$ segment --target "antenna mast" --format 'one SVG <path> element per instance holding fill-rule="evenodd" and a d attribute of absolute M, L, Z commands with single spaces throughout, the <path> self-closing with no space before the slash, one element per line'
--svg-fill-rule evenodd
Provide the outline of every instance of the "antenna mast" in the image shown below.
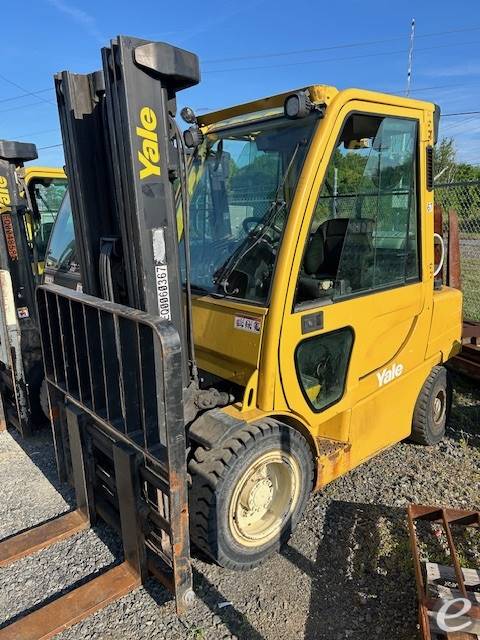
<path fill-rule="evenodd" d="M 412 17 L 411 26 L 410 45 L 408 59 L 407 81 L 406 88 L 406 96 L 408 97 L 410 93 L 411 79 L 412 74 L 413 56 L 414 45 L 415 29 L 415 19 Z"/>

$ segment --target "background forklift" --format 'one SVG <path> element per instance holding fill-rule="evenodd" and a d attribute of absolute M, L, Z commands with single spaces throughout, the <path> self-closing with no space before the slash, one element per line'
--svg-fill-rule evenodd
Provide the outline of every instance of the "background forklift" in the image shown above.
<path fill-rule="evenodd" d="M 43 167 L 24 167 L 24 163 L 38 158 L 34 144 L 0 140 L 0 200 L 2 227 L 0 234 L 0 429 L 5 429 L 8 423 L 14 426 L 24 435 L 28 435 L 34 425 L 47 421 L 40 407 L 40 389 L 43 378 L 43 369 L 40 340 L 38 330 L 34 292 L 43 272 L 45 252 L 50 233 L 66 188 L 66 176 L 62 169 Z"/>
<path fill-rule="evenodd" d="M 134 588 L 151 572 L 176 595 L 177 611 L 181 614 L 192 599 L 189 538 L 220 565 L 236 569 L 253 568 L 281 546 L 297 525 L 310 493 L 406 436 L 424 444 L 438 443 L 444 432 L 451 394 L 443 364 L 460 348 L 461 293 L 435 282 L 434 240 L 432 151 L 440 112 L 430 103 L 355 89 L 340 91 L 326 85 L 315 85 L 198 117 L 188 108 L 182 114 L 190 126 L 182 136 L 175 121 L 177 92 L 199 81 L 198 60 L 194 54 L 164 44 L 120 36 L 102 51 L 103 71 L 83 76 L 63 71 L 55 81 L 69 181 L 71 212 L 58 219 L 46 257 L 46 284 L 37 288 L 37 303 L 54 441 L 60 474 L 71 465 L 78 509 L 0 543 L 0 566 L 68 537 L 101 517 L 121 531 L 125 561 L 0 630 L 0 638 L 49 637 Z"/>

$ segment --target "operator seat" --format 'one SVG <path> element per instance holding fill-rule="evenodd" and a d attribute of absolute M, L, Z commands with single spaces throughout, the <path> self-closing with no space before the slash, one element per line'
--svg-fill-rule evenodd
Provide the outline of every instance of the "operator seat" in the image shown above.
<path fill-rule="evenodd" d="M 311 237 L 305 253 L 303 267 L 304 273 L 300 276 L 299 285 L 299 296 L 301 300 L 312 300 L 326 295 L 336 279 L 340 259 L 349 222 L 349 218 L 336 218 L 327 220 L 320 225 Z"/>
<path fill-rule="evenodd" d="M 321 233 L 324 239 L 324 258 L 322 263 L 316 273 L 317 277 L 321 279 L 331 278 L 335 279 L 337 273 L 342 251 L 349 222 L 349 218 L 334 218 L 328 220 L 321 224 L 316 233 Z"/>
<path fill-rule="evenodd" d="M 374 220 L 367 218 L 359 218 L 357 219 L 350 219 L 339 266 L 337 276 L 338 280 L 345 289 L 345 293 L 353 293 L 369 289 L 373 286 L 374 272 L 374 251 L 373 240 Z"/>

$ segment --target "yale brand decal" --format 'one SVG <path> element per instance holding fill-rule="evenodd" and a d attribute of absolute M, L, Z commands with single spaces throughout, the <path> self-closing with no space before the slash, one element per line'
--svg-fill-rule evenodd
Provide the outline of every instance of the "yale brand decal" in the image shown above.
<path fill-rule="evenodd" d="M 0 176 L 0 213 L 4 213 L 10 210 L 11 200 L 8 188 L 8 184 L 6 176 Z"/>
<path fill-rule="evenodd" d="M 390 368 L 386 367 L 381 371 L 376 374 L 377 376 L 379 387 L 381 387 L 386 384 L 397 378 L 402 374 L 404 370 L 404 365 L 400 364 L 393 363 Z"/>
<path fill-rule="evenodd" d="M 160 158 L 158 136 L 156 132 L 157 122 L 157 118 L 155 112 L 149 107 L 143 107 L 140 111 L 140 120 L 141 126 L 136 126 L 136 133 L 141 142 L 141 148 L 138 152 L 138 159 L 141 166 L 139 171 L 139 175 L 141 180 L 151 176 L 160 176 L 161 174 L 159 162 Z"/>

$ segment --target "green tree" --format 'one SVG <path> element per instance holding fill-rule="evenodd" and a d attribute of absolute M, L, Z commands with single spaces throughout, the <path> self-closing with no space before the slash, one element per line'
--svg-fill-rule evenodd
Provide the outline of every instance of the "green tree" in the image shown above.
<path fill-rule="evenodd" d="M 454 139 L 444 137 L 434 148 L 434 179 L 439 182 L 444 183 L 451 182 L 454 178 L 457 166 L 456 159 L 456 151 Z"/>

